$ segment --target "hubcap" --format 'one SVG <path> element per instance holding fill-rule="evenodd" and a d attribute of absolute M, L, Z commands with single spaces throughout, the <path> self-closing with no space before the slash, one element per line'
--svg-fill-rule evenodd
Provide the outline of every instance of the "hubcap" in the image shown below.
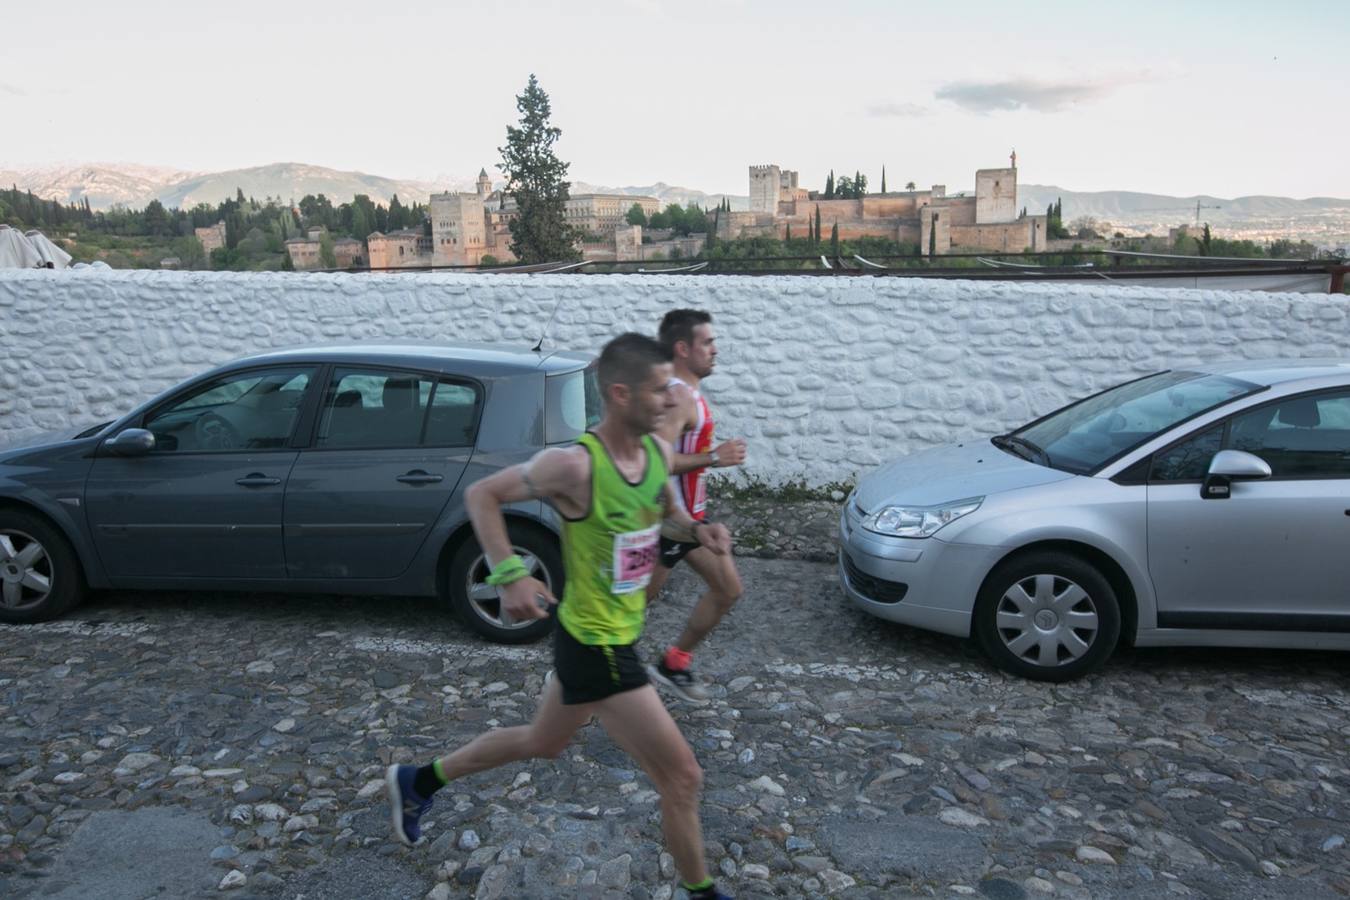
<path fill-rule="evenodd" d="M 1051 668 L 1072 663 L 1086 654 L 1094 644 L 1100 625 L 1098 612 L 1090 595 L 1073 581 L 1058 575 L 1038 574 L 1018 580 L 1006 590 L 996 607 L 996 628 L 1001 639 L 1009 651 L 1019 658 L 1034 665 Z"/>
<path fill-rule="evenodd" d="M 50 559 L 44 547 L 30 535 L 16 530 L 0 530 L 0 607 L 10 610 L 22 610 L 41 604 L 50 594 L 53 573 Z"/>
<path fill-rule="evenodd" d="M 466 593 L 474 611 L 479 617 L 497 627 L 508 629 L 518 629 L 530 626 L 536 620 L 516 621 L 502 607 L 496 586 L 487 583 L 486 579 L 491 572 L 485 556 L 480 554 L 468 568 L 466 575 Z M 513 546 L 513 552 L 519 555 L 529 575 L 545 584 L 551 594 L 554 588 L 550 574 L 538 557 L 518 546 Z"/>

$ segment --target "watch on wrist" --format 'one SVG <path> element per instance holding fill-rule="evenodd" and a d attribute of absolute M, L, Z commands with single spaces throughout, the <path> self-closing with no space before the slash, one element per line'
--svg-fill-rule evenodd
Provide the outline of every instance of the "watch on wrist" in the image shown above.
<path fill-rule="evenodd" d="M 720 460 L 717 452 L 715 449 L 708 452 L 710 463 L 709 462 L 710 467 L 719 467 Z"/>

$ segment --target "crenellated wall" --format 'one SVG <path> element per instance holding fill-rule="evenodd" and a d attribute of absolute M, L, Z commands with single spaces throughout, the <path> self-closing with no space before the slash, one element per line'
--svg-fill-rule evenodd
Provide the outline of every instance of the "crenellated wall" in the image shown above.
<path fill-rule="evenodd" d="M 162 389 L 222 361 L 263 349 L 314 343 L 372 340 L 489 340 L 531 345 L 557 307 L 547 344 L 594 350 L 623 329 L 653 331 L 664 311 L 680 306 L 705 307 L 715 315 L 720 353 L 717 373 L 706 382 L 721 437 L 745 436 L 751 448 L 746 472 L 772 482 L 802 479 L 813 485 L 842 480 L 900 453 L 969 436 L 1006 430 L 1082 395 L 1149 371 L 1203 360 L 1289 356 L 1350 356 L 1349 298 L 1341 296 L 952 281 L 903 278 L 605 276 L 144 272 L 86 270 L 0 272 L 0 442 L 118 415 Z"/>

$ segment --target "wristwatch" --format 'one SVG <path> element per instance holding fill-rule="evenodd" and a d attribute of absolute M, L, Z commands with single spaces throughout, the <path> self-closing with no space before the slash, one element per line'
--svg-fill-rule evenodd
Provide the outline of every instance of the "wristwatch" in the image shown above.
<path fill-rule="evenodd" d="M 709 451 L 708 454 L 710 459 L 709 463 L 710 467 L 718 467 L 720 462 L 719 457 L 715 449 Z"/>

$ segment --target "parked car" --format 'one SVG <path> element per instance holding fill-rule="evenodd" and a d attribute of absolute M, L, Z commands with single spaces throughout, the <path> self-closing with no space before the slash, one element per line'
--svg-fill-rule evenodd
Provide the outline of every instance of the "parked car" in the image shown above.
<path fill-rule="evenodd" d="M 1186 645 L 1350 649 L 1350 361 L 1284 360 L 1199 366 L 1147 375 L 1076 402 L 1007 434 L 926 450 L 887 464 L 861 481 L 842 512 L 839 570 L 845 592 L 861 609 L 890 620 L 962 637 L 972 635 L 997 665 L 1012 673 L 1048 681 L 1066 681 L 1099 667 L 1122 638 L 1139 646 Z"/>
<path fill-rule="evenodd" d="M 584 354 L 489 345 L 405 345 L 302 348 L 262 354 L 228 363 L 169 390 L 118 420 L 0 448 L 0 622 L 34 622 L 58 616 L 78 603 L 89 588 L 291 591 L 443 596 L 469 626 L 490 639 L 515 643 L 538 638 L 551 627 L 551 620 L 521 624 L 503 615 L 464 509 L 462 492 L 474 480 L 527 458 L 545 445 L 570 443 L 600 416 L 593 358 Z M 563 579 L 556 515 L 538 501 L 513 505 L 506 511 L 513 544 L 533 573 L 560 595 Z"/>

